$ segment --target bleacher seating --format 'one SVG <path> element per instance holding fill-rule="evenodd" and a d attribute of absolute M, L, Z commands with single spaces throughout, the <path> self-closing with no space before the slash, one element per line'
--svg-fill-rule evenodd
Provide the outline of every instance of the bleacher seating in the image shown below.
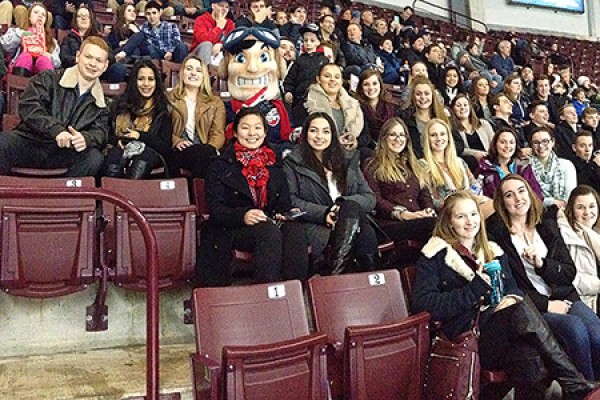
<path fill-rule="evenodd" d="M 326 335 L 322 333 L 310 333 L 301 282 L 297 281 L 287 281 L 278 283 L 219 288 L 198 288 L 193 291 L 194 318 L 197 352 L 191 356 L 195 399 L 266 399 L 327 400 L 326 351 Z"/>
<path fill-rule="evenodd" d="M 333 399 L 383 399 L 402 398 L 410 400 L 422 399 L 426 365 L 430 347 L 429 314 L 425 313 L 409 316 L 407 305 L 398 270 L 385 271 L 310 278 L 308 285 L 315 328 L 328 333 L 330 348 L 328 360 L 332 395 Z"/>
<path fill-rule="evenodd" d="M 186 178 L 145 180 L 131 180 L 112 178 L 102 178 L 102 187 L 122 195 L 138 206 L 145 215 L 154 231 L 157 238 L 159 257 L 159 286 L 166 289 L 180 286 L 191 281 L 195 273 L 196 247 L 196 223 L 195 208 L 190 201 Z M 103 238 L 102 261 L 109 269 L 112 281 L 124 288 L 134 290 L 146 290 L 146 257 L 141 232 L 125 213 L 112 204 L 103 203 L 103 213 L 105 224 L 102 234 Z"/>
<path fill-rule="evenodd" d="M 87 324 L 88 330 L 107 330 L 106 311 L 102 295 L 106 290 L 106 271 L 97 261 L 98 247 L 96 217 L 96 203 L 94 199 L 65 198 L 58 199 L 54 198 L 1 198 L 0 203 L 1 239 L 2 247 L 0 253 L 0 288 L 8 293 L 19 296 L 42 298 L 61 296 L 83 290 L 94 282 L 100 282 L 95 303 L 87 308 L 88 315 Z M 95 184 L 93 177 L 74 178 L 24 178 L 0 176 L 0 187 L 53 188 L 67 190 L 71 188 L 93 188 Z"/>

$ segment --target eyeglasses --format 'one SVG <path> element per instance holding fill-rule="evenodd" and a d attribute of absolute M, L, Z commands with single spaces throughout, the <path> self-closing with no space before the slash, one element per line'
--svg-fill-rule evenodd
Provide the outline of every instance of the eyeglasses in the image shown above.
<path fill-rule="evenodd" d="M 388 136 L 388 137 L 393 140 L 398 140 L 407 138 L 405 133 L 401 133 L 395 134 L 397 133 L 393 133 Z"/>
<path fill-rule="evenodd" d="M 537 147 L 542 146 L 546 147 L 547 145 L 548 147 L 549 143 L 553 140 L 549 139 L 544 139 L 540 141 L 532 141 L 532 145 Z"/>

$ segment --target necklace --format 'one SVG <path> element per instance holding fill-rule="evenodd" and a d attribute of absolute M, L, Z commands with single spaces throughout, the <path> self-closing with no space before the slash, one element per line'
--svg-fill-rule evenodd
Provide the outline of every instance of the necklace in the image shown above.
<path fill-rule="evenodd" d="M 515 230 L 512 231 L 513 234 L 523 240 L 527 246 L 529 246 L 533 243 L 533 239 L 534 233 L 532 229 L 529 233 L 527 228 L 523 228 L 521 232 L 518 232 Z"/>

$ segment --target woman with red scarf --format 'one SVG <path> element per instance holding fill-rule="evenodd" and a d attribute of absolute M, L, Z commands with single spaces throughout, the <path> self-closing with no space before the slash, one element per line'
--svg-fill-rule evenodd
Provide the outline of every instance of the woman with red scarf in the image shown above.
<path fill-rule="evenodd" d="M 211 164 L 206 182 L 206 195 L 210 216 L 208 224 L 203 232 L 198 265 L 198 273 L 202 286 L 224 286 L 232 283 L 231 254 L 233 249 L 253 252 L 255 268 L 254 281 L 258 283 L 297 278 L 308 266 L 308 254 L 305 240 L 300 240 L 303 234 L 302 225 L 287 220 L 292 207 L 286 179 L 281 166 L 277 164 L 275 154 L 265 143 L 267 124 L 264 116 L 257 108 L 243 108 L 237 114 L 233 123 L 235 142 L 221 152 L 221 156 Z"/>

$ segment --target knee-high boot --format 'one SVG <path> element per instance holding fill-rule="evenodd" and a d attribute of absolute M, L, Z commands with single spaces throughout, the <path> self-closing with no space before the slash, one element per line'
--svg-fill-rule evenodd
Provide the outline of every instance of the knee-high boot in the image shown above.
<path fill-rule="evenodd" d="M 599 384 L 586 380 L 583 376 L 577 369 L 562 348 L 548 326 L 546 322 L 527 296 L 523 302 L 515 306 L 516 308 L 512 314 L 512 324 L 515 332 L 539 351 L 547 365 L 550 377 L 558 381 L 563 391 L 563 399 L 578 400 L 582 399 L 597 388 Z"/>
<path fill-rule="evenodd" d="M 359 220 L 355 218 L 348 218 L 337 221 L 333 232 L 332 233 L 331 258 L 330 260 L 331 274 L 336 275 L 341 274 L 346 269 L 347 265 L 351 258 L 351 251 L 356 237 L 359 231 Z"/>
<path fill-rule="evenodd" d="M 151 172 L 152 168 L 148 162 L 144 160 L 133 160 L 132 164 L 128 170 L 128 178 L 136 180 L 143 179 L 149 176 Z"/>

